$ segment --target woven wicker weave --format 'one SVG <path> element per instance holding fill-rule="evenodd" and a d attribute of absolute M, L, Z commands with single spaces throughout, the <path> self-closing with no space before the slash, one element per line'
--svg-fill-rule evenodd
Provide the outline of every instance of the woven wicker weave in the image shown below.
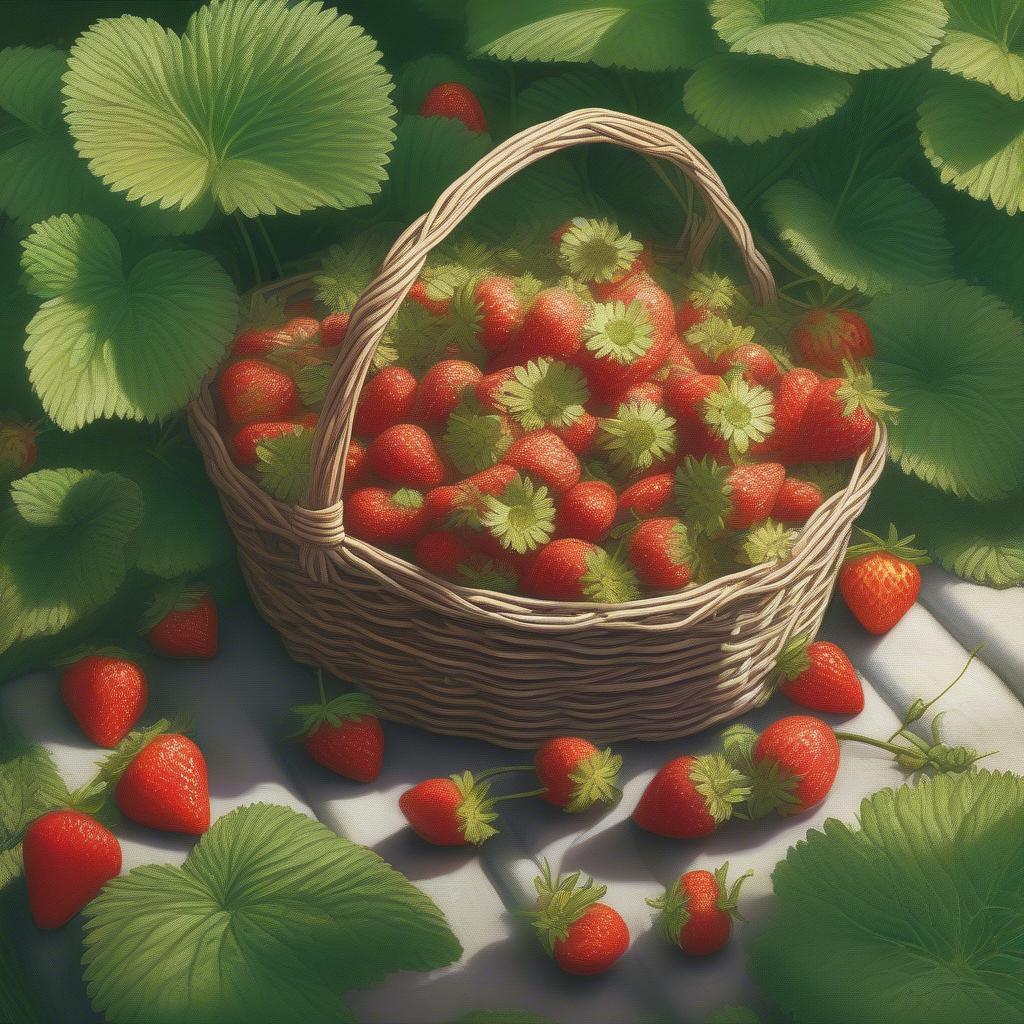
<path fill-rule="evenodd" d="M 388 717 L 439 732 L 478 738 L 511 747 L 530 747 L 553 735 L 578 732 L 600 743 L 630 739 L 663 740 L 683 736 L 742 714 L 763 697 L 765 680 L 788 636 L 818 631 L 852 529 L 885 462 L 885 433 L 880 427 L 870 450 L 858 460 L 848 487 L 826 501 L 806 523 L 791 560 L 757 566 L 688 590 L 619 605 L 562 604 L 454 586 L 387 552 L 346 535 L 341 497 L 343 469 L 355 407 L 374 349 L 432 249 L 452 232 L 481 199 L 518 171 L 549 154 L 579 144 L 610 143 L 672 162 L 691 179 L 715 222 L 724 226 L 740 250 L 757 303 L 775 299 L 774 280 L 745 223 L 709 163 L 677 133 L 664 126 L 608 110 L 585 108 L 523 131 L 492 150 L 444 192 L 432 208 L 401 235 L 356 305 L 315 436 L 310 487 L 305 506 L 289 507 L 271 498 L 231 462 L 219 426 L 210 379 L 190 408 L 190 423 L 237 539 L 241 564 L 256 604 L 296 659 L 357 681 L 377 698 Z M 313 292 L 308 275 L 263 290 L 292 297 Z M 701 251 L 713 233 L 707 222 L 690 235 Z"/>

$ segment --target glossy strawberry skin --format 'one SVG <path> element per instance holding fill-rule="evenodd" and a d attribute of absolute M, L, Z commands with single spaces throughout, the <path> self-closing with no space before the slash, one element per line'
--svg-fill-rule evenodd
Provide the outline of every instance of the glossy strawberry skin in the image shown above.
<path fill-rule="evenodd" d="M 93 743 L 106 748 L 113 748 L 128 734 L 146 707 L 148 696 L 148 686 L 145 674 L 136 663 L 123 658 L 101 655 L 88 655 L 65 668 L 61 676 L 60 687 L 64 702 L 84 733 Z"/>
<path fill-rule="evenodd" d="M 556 494 L 561 494 L 580 481 L 581 467 L 577 457 L 551 429 L 539 429 L 526 434 L 512 443 L 503 457 L 502 462 L 535 479 Z"/>
<path fill-rule="evenodd" d="M 432 439 L 422 427 L 413 424 L 401 423 L 388 428 L 375 438 L 366 450 L 369 467 L 383 480 L 397 486 L 425 490 L 442 485 L 445 478 L 445 468 Z"/>
<path fill-rule="evenodd" d="M 691 568 L 687 561 L 679 559 L 673 550 L 674 536 L 681 524 L 680 520 L 670 517 L 664 517 L 645 520 L 636 526 L 630 534 L 628 545 L 629 561 L 642 581 L 654 589 L 680 589 L 688 584 L 692 576 Z"/>
<path fill-rule="evenodd" d="M 599 428 L 599 420 L 589 412 L 584 411 L 573 423 L 567 426 L 553 428 L 555 433 L 559 436 L 568 449 L 577 455 L 587 454 L 594 446 Z"/>
<path fill-rule="evenodd" d="M 460 120 L 471 132 L 482 133 L 487 132 L 487 123 L 485 115 L 477 97 L 468 87 L 459 83 L 449 82 L 436 85 L 428 92 L 419 109 L 420 117 L 441 117 Z"/>
<path fill-rule="evenodd" d="M 351 313 L 344 311 L 331 313 L 322 320 L 320 329 L 321 345 L 325 348 L 335 348 L 343 342 L 347 333 Z"/>
<path fill-rule="evenodd" d="M 379 776 L 383 760 L 383 732 L 379 721 L 375 715 L 362 715 L 356 718 L 343 720 L 339 725 L 321 724 L 303 739 L 303 747 L 314 761 L 333 772 L 357 782 L 371 782 Z"/>
<path fill-rule="evenodd" d="M 771 513 L 772 518 L 782 523 L 803 524 L 824 501 L 822 492 L 816 484 L 788 476 L 783 482 L 776 497 Z"/>
<path fill-rule="evenodd" d="M 120 873 L 122 861 L 120 843 L 111 832 L 90 816 L 75 810 L 65 809 L 51 811 L 35 819 L 26 828 L 22 852 L 30 907 L 34 922 L 41 929 L 59 928 L 69 921 L 98 894 L 104 884 Z"/>
<path fill-rule="evenodd" d="M 420 382 L 415 409 L 415 418 L 422 424 L 432 427 L 441 427 L 460 402 L 463 392 L 476 387 L 482 377 L 481 370 L 469 361 L 454 359 L 440 361 L 429 369 Z"/>
<path fill-rule="evenodd" d="M 492 276 L 481 279 L 474 288 L 474 300 L 479 304 L 481 321 L 477 339 L 486 351 L 493 354 L 506 350 L 513 342 L 522 326 L 525 315 L 525 308 L 515 281 L 508 277 Z"/>
<path fill-rule="evenodd" d="M 426 779 L 403 793 L 399 800 L 400 809 L 417 835 L 433 845 L 446 846 L 459 846 L 468 845 L 458 819 L 458 811 L 463 799 L 462 795 L 452 779 L 444 777 Z"/>
<path fill-rule="evenodd" d="M 731 489 L 732 509 L 726 523 L 727 528 L 733 530 L 743 530 L 766 520 L 771 512 L 785 476 L 785 468 L 779 463 L 761 463 L 734 467 L 726 476 Z"/>
<path fill-rule="evenodd" d="M 459 566 L 467 562 L 471 556 L 471 550 L 464 540 L 456 533 L 450 530 L 435 530 L 425 534 L 417 541 L 414 551 L 415 561 L 422 567 L 435 575 L 448 579 L 457 578 Z"/>
<path fill-rule="evenodd" d="M 160 653 L 173 657 L 192 659 L 210 659 L 216 656 L 218 648 L 219 619 L 215 603 L 211 595 L 207 592 L 194 607 L 186 609 L 175 609 L 169 612 L 149 630 L 148 639 L 152 647 Z"/>
<path fill-rule="evenodd" d="M 593 903 L 585 910 L 580 918 L 571 924 L 564 939 L 557 939 L 554 944 L 553 955 L 554 960 L 561 970 L 571 975 L 588 976 L 604 973 L 624 954 L 629 944 L 629 933 L 626 924 L 617 911 L 603 903 Z"/>
<path fill-rule="evenodd" d="M 792 339 L 804 362 L 817 370 L 834 375 L 842 374 L 844 361 L 856 363 L 875 355 L 874 341 L 867 324 L 858 314 L 850 310 L 817 308 L 808 311 L 793 331 Z"/>
<path fill-rule="evenodd" d="M 353 426 L 356 436 L 371 440 L 389 428 L 410 419 L 414 408 L 418 386 L 416 379 L 406 368 L 395 366 L 389 366 L 382 369 L 365 383 L 357 405 Z"/>
<path fill-rule="evenodd" d="M 508 382 L 514 379 L 514 367 L 509 366 L 486 374 L 476 383 L 475 393 L 478 401 L 484 409 L 493 412 L 503 413 L 506 409 L 499 397 L 503 389 Z"/>
<path fill-rule="evenodd" d="M 824 722 L 812 716 L 795 715 L 781 719 L 766 728 L 757 739 L 752 754 L 755 763 L 776 762 L 782 773 L 799 779 L 793 792 L 798 802 L 785 811 L 789 814 L 800 813 L 821 803 L 829 793 L 837 775 L 840 761 L 839 745 L 831 728 Z"/>
<path fill-rule="evenodd" d="M 545 742 L 535 754 L 534 765 L 539 780 L 546 790 L 540 797 L 555 806 L 565 807 L 573 797 L 577 783 L 569 777 L 586 760 L 598 754 L 598 748 L 584 738 L 578 737 L 556 737 Z"/>
<path fill-rule="evenodd" d="M 251 423 L 239 429 L 233 436 L 231 440 L 232 457 L 236 464 L 242 466 L 254 466 L 258 460 L 257 447 L 262 441 L 297 431 L 298 424 L 292 421 L 277 421 Z"/>
<path fill-rule="evenodd" d="M 321 325 L 315 317 L 300 315 L 291 318 L 277 330 L 278 336 L 299 343 L 307 341 L 313 338 L 319 333 Z"/>
<path fill-rule="evenodd" d="M 780 381 L 782 374 L 780 367 L 772 354 L 762 346 L 752 342 L 739 345 L 725 352 L 715 363 L 715 371 L 723 375 L 736 365 L 742 368 L 744 377 L 750 384 L 758 384 L 768 387 L 773 387 Z"/>
<path fill-rule="evenodd" d="M 663 766 L 647 786 L 633 814 L 633 821 L 642 828 L 655 834 L 675 838 L 693 838 L 710 834 L 716 830 L 717 823 L 709 811 L 704 797 L 696 788 L 691 776 L 696 760 L 693 756 L 682 756 L 672 760 Z"/>
<path fill-rule="evenodd" d="M 435 527 L 445 525 L 452 514 L 460 508 L 478 503 L 477 498 L 482 495 L 499 496 L 517 474 L 514 467 L 500 463 L 466 478 L 458 484 L 444 485 L 433 489 L 426 494 L 424 505 L 427 523 Z"/>
<path fill-rule="evenodd" d="M 243 359 L 228 366 L 220 378 L 219 386 L 221 399 L 228 417 L 236 424 L 242 425 L 259 420 L 263 421 L 282 420 L 292 417 L 298 407 L 298 390 L 292 378 L 267 362 L 256 359 Z"/>
<path fill-rule="evenodd" d="M 171 733 L 158 736 L 142 748 L 123 773 L 115 789 L 115 798 L 119 808 L 126 817 L 142 825 L 163 831 L 200 835 L 208 830 L 210 823 L 210 805 L 206 762 L 199 748 L 186 736 Z"/>
<path fill-rule="evenodd" d="M 705 454 L 713 455 L 720 460 L 725 457 L 727 446 L 723 440 L 712 433 L 701 416 L 704 403 L 710 394 L 722 386 L 722 378 L 714 374 L 696 373 L 674 370 L 668 374 L 663 386 L 665 409 L 677 419 L 680 438 L 680 449 L 699 457 Z"/>
<path fill-rule="evenodd" d="M 679 880 L 679 887 L 686 894 L 689 919 L 679 932 L 679 946 L 686 954 L 696 956 L 712 955 L 722 949 L 729 939 L 732 929 L 732 918 L 729 913 L 719 908 L 720 889 L 713 873 L 705 870 L 694 870 L 685 873 Z"/>
<path fill-rule="evenodd" d="M 237 356 L 264 355 L 281 343 L 276 338 L 276 329 L 272 328 L 244 330 L 236 335 L 231 348 L 231 354 Z"/>
<path fill-rule="evenodd" d="M 349 443 L 345 461 L 345 471 L 343 487 L 343 497 L 347 499 L 365 478 L 367 470 L 366 449 L 360 442 L 352 439 Z"/>
<path fill-rule="evenodd" d="M 776 390 L 774 408 L 774 430 L 761 448 L 774 453 L 785 461 L 798 461 L 797 443 L 800 439 L 801 427 L 809 402 L 821 379 L 812 369 L 797 368 L 782 375 Z"/>
<path fill-rule="evenodd" d="M 710 312 L 707 308 L 695 305 L 691 300 L 687 299 L 679 307 L 676 314 L 676 325 L 678 333 L 682 338 L 693 327 L 707 318 Z"/>
<path fill-rule="evenodd" d="M 556 539 L 545 545 L 534 555 L 523 581 L 523 589 L 533 596 L 550 600 L 579 601 L 584 599 L 582 581 L 587 572 L 587 560 L 598 550 L 595 544 L 576 538 Z"/>
<path fill-rule="evenodd" d="M 583 332 L 592 315 L 591 309 L 578 295 L 561 288 L 549 288 L 539 293 L 534 299 L 527 312 L 516 343 L 511 351 L 515 362 L 523 363 L 542 357 L 551 357 L 557 359 L 570 359 L 580 351 L 584 341 Z"/>
<path fill-rule="evenodd" d="M 557 506 L 556 519 L 556 534 L 565 537 L 575 537 L 588 541 L 600 541 L 614 524 L 617 512 L 617 497 L 613 488 L 603 481 L 582 481 L 569 488 L 562 496 Z"/>
<path fill-rule="evenodd" d="M 622 491 L 619 497 L 619 515 L 626 517 L 633 515 L 644 517 L 658 515 L 668 504 L 672 497 L 674 485 L 674 475 L 670 472 L 652 474 L 634 482 Z"/>
<path fill-rule="evenodd" d="M 824 379 L 810 396 L 804 416 L 798 446 L 803 459 L 807 461 L 838 461 L 857 457 L 868 449 L 874 436 L 877 422 L 863 409 L 858 407 L 847 415 L 842 400 L 836 397 L 836 392 L 845 384 L 841 378 Z"/>
<path fill-rule="evenodd" d="M 633 384 L 612 398 L 610 404 L 612 409 L 617 409 L 624 404 L 640 402 L 649 402 L 657 406 L 662 406 L 664 401 L 663 388 L 654 380 L 649 380 Z"/>
<path fill-rule="evenodd" d="M 920 589 L 921 575 L 916 565 L 886 552 L 874 552 L 853 559 L 842 566 L 839 578 L 840 591 L 848 607 L 865 629 L 876 635 L 881 635 L 892 629 L 915 603 Z"/>
<path fill-rule="evenodd" d="M 392 499 L 394 492 L 380 487 L 364 487 L 356 490 L 350 495 L 344 510 L 346 531 L 354 537 L 372 544 L 387 546 L 412 544 L 422 532 L 426 524 L 425 507 L 407 508 L 396 505 Z"/>
<path fill-rule="evenodd" d="M 810 666 L 797 676 L 780 684 L 779 689 L 791 701 L 810 710 L 826 713 L 849 715 L 860 713 L 864 707 L 864 694 L 862 685 L 854 667 L 845 653 L 839 646 L 827 641 L 815 641 L 808 645 L 807 650 Z"/>

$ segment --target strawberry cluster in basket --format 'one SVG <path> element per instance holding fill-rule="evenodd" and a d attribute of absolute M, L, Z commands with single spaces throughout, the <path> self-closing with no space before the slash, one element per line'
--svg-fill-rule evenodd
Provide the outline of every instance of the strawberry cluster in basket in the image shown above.
<path fill-rule="evenodd" d="M 348 535 L 397 553 L 453 584 L 561 601 L 615 603 L 708 581 L 747 566 L 789 557 L 800 525 L 848 479 L 850 462 L 870 446 L 878 418 L 891 410 L 861 364 L 874 350 L 866 323 L 853 311 L 819 308 L 789 316 L 784 309 L 761 310 L 730 279 L 713 273 L 684 274 L 655 260 L 651 249 L 607 220 L 576 218 L 510 253 L 466 240 L 428 265 L 383 337 L 356 408 L 344 486 L 344 522 Z M 346 335 L 347 312 L 322 320 L 300 316 L 273 328 L 240 332 L 219 386 L 234 458 L 282 500 L 299 501 L 305 488 L 312 430 L 330 378 L 333 354 Z"/>

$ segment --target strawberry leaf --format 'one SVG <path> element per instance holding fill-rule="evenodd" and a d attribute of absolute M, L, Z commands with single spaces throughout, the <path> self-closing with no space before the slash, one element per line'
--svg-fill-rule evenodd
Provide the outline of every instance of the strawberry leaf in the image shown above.
<path fill-rule="evenodd" d="M 944 38 L 932 56 L 933 67 L 985 84 L 1016 101 L 1024 99 L 1024 22 L 1020 0 L 1001 0 L 981 5 L 971 0 L 945 0 L 950 18 Z"/>
<path fill-rule="evenodd" d="M 313 278 L 319 300 L 332 311 L 350 311 L 379 266 L 387 250 L 386 240 L 371 231 L 350 240 L 343 246 L 331 246 L 323 260 L 319 273 Z"/>
<path fill-rule="evenodd" d="M 292 1020 L 298 1011 L 306 1024 L 332 1024 L 353 1019 L 340 998 L 347 989 L 368 986 L 394 970 L 432 970 L 459 958 L 461 949 L 435 904 L 372 852 L 330 832 L 325 826 L 285 807 L 252 803 L 219 819 L 196 845 L 181 868 L 164 865 L 142 866 L 109 883 L 85 911 L 85 981 L 95 1010 L 113 1024 L 145 1020 L 150 1024 L 172 1024 L 191 1019 L 216 1019 L 219 1024 L 241 1024 L 260 1019 Z"/>
<path fill-rule="evenodd" d="M 256 449 L 257 459 L 256 469 L 261 486 L 277 499 L 288 504 L 294 504 L 302 499 L 308 485 L 312 444 L 314 432 L 297 426 L 294 432 L 266 438 L 259 442 Z"/>

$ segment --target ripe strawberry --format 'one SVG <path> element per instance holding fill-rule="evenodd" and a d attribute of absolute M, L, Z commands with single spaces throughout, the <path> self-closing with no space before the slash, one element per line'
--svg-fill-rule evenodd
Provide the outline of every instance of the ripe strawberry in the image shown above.
<path fill-rule="evenodd" d="M 232 457 L 236 464 L 243 466 L 254 466 L 257 461 L 257 447 L 263 440 L 299 431 L 301 426 L 294 421 L 252 422 L 240 428 L 233 436 L 231 440 Z"/>
<path fill-rule="evenodd" d="M 584 330 L 591 318 L 593 308 L 576 294 L 564 288 L 554 287 L 541 291 L 534 299 L 527 311 L 517 339 L 509 351 L 514 362 L 523 363 L 545 356 L 561 359 L 571 359 L 584 345 Z"/>
<path fill-rule="evenodd" d="M 702 417 L 707 399 L 722 388 L 724 379 L 714 374 L 690 373 L 680 370 L 671 370 L 663 384 L 664 407 L 676 418 L 679 429 L 681 450 L 704 454 L 712 454 L 717 458 L 724 460 L 728 446 L 723 438 L 712 433 Z"/>
<path fill-rule="evenodd" d="M 689 455 L 677 471 L 675 495 L 678 507 L 682 509 L 686 520 L 707 535 L 715 536 L 726 530 L 745 530 L 768 519 L 785 476 L 785 468 L 779 463 L 760 463 L 739 465 L 729 468 L 718 464 L 708 456 L 699 462 Z"/>
<path fill-rule="evenodd" d="M 675 478 L 673 472 L 661 472 L 644 477 L 631 484 L 620 493 L 618 508 L 620 516 L 634 515 L 642 518 L 656 515 L 663 510 L 670 500 L 674 489 Z"/>
<path fill-rule="evenodd" d="M 406 488 L 392 491 L 379 487 L 364 487 L 353 491 L 345 506 L 345 524 L 347 532 L 357 539 L 381 546 L 400 546 L 414 543 L 426 525 L 426 515 L 422 494 L 418 491 Z"/>
<path fill-rule="evenodd" d="M 290 418 L 298 408 L 299 398 L 296 385 L 290 376 L 266 362 L 258 359 L 244 359 L 227 366 L 220 379 L 219 386 L 221 399 L 228 417 L 235 423 L 244 424 L 259 421 L 281 420 Z"/>
<path fill-rule="evenodd" d="M 218 648 L 219 620 L 216 606 L 211 592 L 202 583 L 183 586 L 173 584 L 158 594 L 144 621 L 150 645 L 158 652 L 171 657 L 191 659 L 209 659 L 216 656 Z"/>
<path fill-rule="evenodd" d="M 454 775 L 428 779 L 405 791 L 399 799 L 399 807 L 414 831 L 430 844 L 444 846 L 480 845 L 498 831 L 491 823 L 498 817 L 493 809 L 494 800 L 488 796 L 490 787 L 489 782 L 477 780 L 469 771 Z"/>
<path fill-rule="evenodd" d="M 118 807 L 125 816 L 138 823 L 158 830 L 197 835 L 205 833 L 210 825 L 210 806 L 206 763 L 201 751 L 191 739 L 179 733 L 164 733 L 144 743 L 124 770 L 115 788 L 115 797 Z"/>
<path fill-rule="evenodd" d="M 138 664 L 117 652 L 98 651 L 82 657 L 67 666 L 61 674 L 60 689 L 65 704 L 86 736 L 100 747 L 113 748 L 128 734 L 146 707 L 148 696 L 148 686 L 146 676 Z"/>
<path fill-rule="evenodd" d="M 676 337 L 672 341 L 667 349 L 664 363 L 659 375 L 662 380 L 667 375 L 667 371 L 673 368 L 693 373 L 697 368 L 693 348 Z M 702 366 L 701 372 L 709 372 L 711 368 L 710 361 L 706 361 L 706 365 Z"/>
<path fill-rule="evenodd" d="M 593 448 L 599 427 L 599 421 L 591 413 L 584 411 L 571 425 L 552 428 L 570 450 L 577 455 L 585 454 Z"/>
<path fill-rule="evenodd" d="M 523 589 L 534 596 L 551 600 L 577 602 L 588 600 L 604 603 L 618 603 L 635 599 L 639 592 L 635 576 L 622 559 L 603 550 L 594 544 L 577 538 L 565 538 L 552 541 L 539 549 L 532 559 L 523 581 Z"/>
<path fill-rule="evenodd" d="M 556 533 L 563 537 L 575 537 L 588 541 L 599 541 L 607 534 L 614 522 L 617 514 L 617 497 L 612 487 L 603 481 L 593 480 L 576 483 L 563 494 L 557 506 L 556 521 Z"/>
<path fill-rule="evenodd" d="M 418 303 L 435 316 L 442 317 L 448 313 L 451 303 L 451 297 L 436 297 L 432 295 L 426 281 L 421 278 L 414 282 L 408 294 L 408 298 Z"/>
<path fill-rule="evenodd" d="M 482 378 L 481 370 L 473 364 L 463 360 L 452 359 L 439 362 L 429 369 L 420 382 L 416 398 L 415 417 L 421 423 L 434 427 L 443 425 L 458 404 L 464 391 L 475 387 Z"/>
<path fill-rule="evenodd" d="M 610 404 L 614 409 L 624 404 L 643 402 L 647 402 L 657 406 L 662 406 L 664 399 L 662 387 L 656 381 L 650 380 L 631 385 L 611 399 Z"/>
<path fill-rule="evenodd" d="M 763 444 L 751 449 L 762 454 L 772 453 L 787 462 L 798 461 L 798 449 L 802 425 L 811 397 L 821 380 L 817 373 L 807 368 L 798 367 L 783 374 L 776 388 L 774 407 L 774 429 Z"/>
<path fill-rule="evenodd" d="M 357 405 L 353 425 L 354 434 L 371 440 L 388 428 L 411 419 L 417 395 L 418 384 L 414 375 L 402 366 L 385 366 L 365 383 Z"/>
<path fill-rule="evenodd" d="M 236 335 L 230 351 L 232 355 L 241 356 L 249 356 L 264 355 L 283 343 L 284 339 L 277 338 L 277 328 L 245 329 Z"/>
<path fill-rule="evenodd" d="M 835 378 L 821 381 L 810 397 L 801 427 L 801 434 L 797 446 L 804 462 L 837 461 L 856 457 L 868 449 L 874 436 L 877 421 L 896 411 L 885 399 L 885 394 L 874 387 L 870 375 L 865 372 L 851 372 L 849 379 Z"/>
<path fill-rule="evenodd" d="M 300 343 L 308 341 L 316 337 L 320 331 L 320 321 L 311 316 L 302 315 L 294 316 L 276 330 L 277 336 L 295 343 Z"/>
<path fill-rule="evenodd" d="M 425 117 L 441 117 L 460 120 L 471 132 L 482 133 L 487 132 L 487 121 L 478 99 L 468 87 L 460 83 L 449 82 L 436 85 L 428 92 L 419 109 L 419 115 Z"/>
<path fill-rule="evenodd" d="M 787 476 L 783 482 L 776 497 L 771 513 L 771 518 L 784 523 L 803 523 L 824 502 L 823 493 L 816 483 Z"/>
<path fill-rule="evenodd" d="M 347 499 L 365 477 L 367 465 L 366 460 L 366 450 L 360 442 L 353 439 L 349 443 L 348 451 L 346 455 L 343 491 L 343 497 Z"/>
<path fill-rule="evenodd" d="M 875 347 L 870 330 L 861 316 L 851 310 L 816 308 L 806 312 L 792 332 L 792 340 L 805 363 L 820 371 L 831 374 L 842 373 L 844 362 L 856 363 L 875 355 Z"/>
<path fill-rule="evenodd" d="M 692 574 L 690 563 L 692 555 L 686 526 L 678 519 L 668 517 L 644 520 L 630 532 L 628 543 L 629 561 L 642 581 L 648 586 L 658 589 L 679 589 L 689 584 Z"/>
<path fill-rule="evenodd" d="M 747 806 L 752 817 L 760 817 L 775 812 L 785 816 L 800 813 L 820 804 L 830 791 L 838 772 L 840 757 L 839 744 L 831 728 L 824 722 L 812 716 L 795 715 L 781 719 L 766 728 L 754 742 L 750 752 L 751 772 L 751 796 Z"/>
<path fill-rule="evenodd" d="M 470 548 L 460 535 L 450 530 L 434 530 L 423 535 L 416 543 L 414 551 L 414 558 L 419 565 L 435 575 L 448 579 L 454 579 L 458 574 L 459 567 L 469 561 L 471 554 Z"/>
<path fill-rule="evenodd" d="M 525 315 L 525 308 L 519 287 L 513 278 L 494 275 L 484 277 L 456 293 L 453 303 L 453 312 L 468 336 L 467 341 L 475 341 L 489 354 L 500 353 L 509 348 L 522 326 Z"/>
<path fill-rule="evenodd" d="M 70 809 L 49 811 L 32 821 L 25 830 L 22 853 L 31 912 L 36 926 L 42 929 L 58 928 L 65 924 L 99 893 L 105 884 L 120 873 L 122 861 L 120 843 L 111 832 L 89 815 Z"/>
<path fill-rule="evenodd" d="M 688 756 L 674 758 L 662 767 L 647 786 L 632 816 L 634 822 L 646 831 L 673 838 L 699 837 L 712 833 L 733 815 L 735 804 L 741 803 L 749 796 L 750 788 L 744 775 L 729 764 L 720 754 Z"/>
<path fill-rule="evenodd" d="M 741 368 L 744 378 L 750 383 L 773 387 L 781 380 L 782 371 L 774 356 L 766 348 L 756 343 L 750 342 L 738 345 L 725 351 L 715 362 L 715 371 L 723 375 L 735 366 Z"/>
<path fill-rule="evenodd" d="M 402 486 L 425 490 L 440 485 L 445 477 L 445 468 L 431 438 L 422 427 L 407 423 L 401 423 L 388 428 L 373 440 L 367 450 L 368 465 L 382 480 Z"/>
<path fill-rule="evenodd" d="M 679 335 L 683 337 L 690 329 L 703 321 L 712 313 L 710 309 L 696 305 L 690 298 L 680 304 L 676 314 L 676 325 Z"/>
<path fill-rule="evenodd" d="M 427 522 L 433 526 L 440 526 L 448 523 L 452 516 L 461 513 L 468 513 L 467 525 L 474 525 L 473 514 L 482 511 L 481 497 L 485 495 L 499 496 L 517 475 L 515 468 L 501 463 L 479 472 L 454 485 L 445 485 L 431 490 L 425 497 L 424 504 Z"/>
<path fill-rule="evenodd" d="M 295 734 L 302 737 L 304 749 L 314 761 L 331 771 L 358 782 L 369 782 L 379 777 L 383 756 L 383 735 L 375 703 L 366 695 L 355 691 L 342 694 L 328 701 L 323 684 L 322 673 L 318 672 L 319 703 L 296 706 L 291 710 L 303 719 L 302 728 Z"/>
<path fill-rule="evenodd" d="M 506 408 L 500 397 L 506 386 L 515 376 L 515 366 L 509 366 L 485 375 L 477 382 L 475 390 L 476 398 L 485 411 L 504 413 Z"/>
<path fill-rule="evenodd" d="M 728 867 L 727 862 L 714 872 L 699 869 L 686 872 L 657 899 L 647 899 L 647 903 L 659 911 L 657 926 L 667 940 L 689 955 L 702 956 L 713 954 L 723 948 L 731 934 L 733 917 L 739 919 L 738 898 L 742 883 L 754 873 L 749 870 L 730 886 L 727 881 Z"/>
<path fill-rule="evenodd" d="M 36 427 L 30 424 L 12 420 L 0 421 L 0 479 L 11 479 L 29 472 L 36 461 L 38 453 L 36 440 L 38 435 Z"/>
<path fill-rule="evenodd" d="M 534 764 L 537 775 L 545 790 L 541 795 L 542 799 L 571 813 L 584 811 L 598 803 L 614 804 L 622 795 L 616 783 L 623 759 L 608 749 L 600 750 L 587 740 L 579 737 L 558 737 L 546 741 L 535 754 Z"/>
<path fill-rule="evenodd" d="M 867 540 L 849 547 L 839 578 L 840 591 L 850 611 L 869 632 L 880 636 L 892 629 L 915 603 L 921 584 L 919 566 L 931 561 L 923 550 L 911 546 L 915 535 L 900 538 L 894 525 L 890 525 L 887 539 L 863 529 L 859 530 Z"/>
<path fill-rule="evenodd" d="M 843 650 L 833 643 L 825 641 L 808 642 L 808 636 L 797 636 L 788 643 L 778 657 L 775 668 L 775 683 L 779 690 L 792 701 L 808 709 L 826 713 L 852 715 L 860 713 L 864 707 L 864 695 L 861 682 L 851 662 Z"/>
<path fill-rule="evenodd" d="M 725 314 L 731 309 L 739 295 L 739 290 L 729 278 L 716 274 L 700 272 L 693 275 L 688 283 L 689 295 L 680 306 L 676 314 L 677 330 L 682 337 L 693 327 L 705 321 L 709 316 Z"/>
<path fill-rule="evenodd" d="M 619 913 L 600 901 L 607 892 L 606 886 L 594 884 L 593 878 L 581 883 L 580 871 L 565 878 L 552 876 L 550 867 L 545 860 L 542 875 L 534 879 L 538 897 L 534 910 L 526 915 L 532 922 L 542 946 L 559 968 L 570 975 L 588 976 L 606 972 L 622 955 L 630 945 L 628 928 Z"/>
<path fill-rule="evenodd" d="M 351 314 L 347 311 L 333 312 L 323 319 L 320 326 L 320 337 L 322 348 L 335 348 L 343 342 L 347 332 Z"/>
<path fill-rule="evenodd" d="M 551 429 L 533 430 L 512 443 L 501 462 L 533 477 L 557 494 L 563 493 L 579 481 L 581 473 L 580 463 L 576 456 Z"/>

